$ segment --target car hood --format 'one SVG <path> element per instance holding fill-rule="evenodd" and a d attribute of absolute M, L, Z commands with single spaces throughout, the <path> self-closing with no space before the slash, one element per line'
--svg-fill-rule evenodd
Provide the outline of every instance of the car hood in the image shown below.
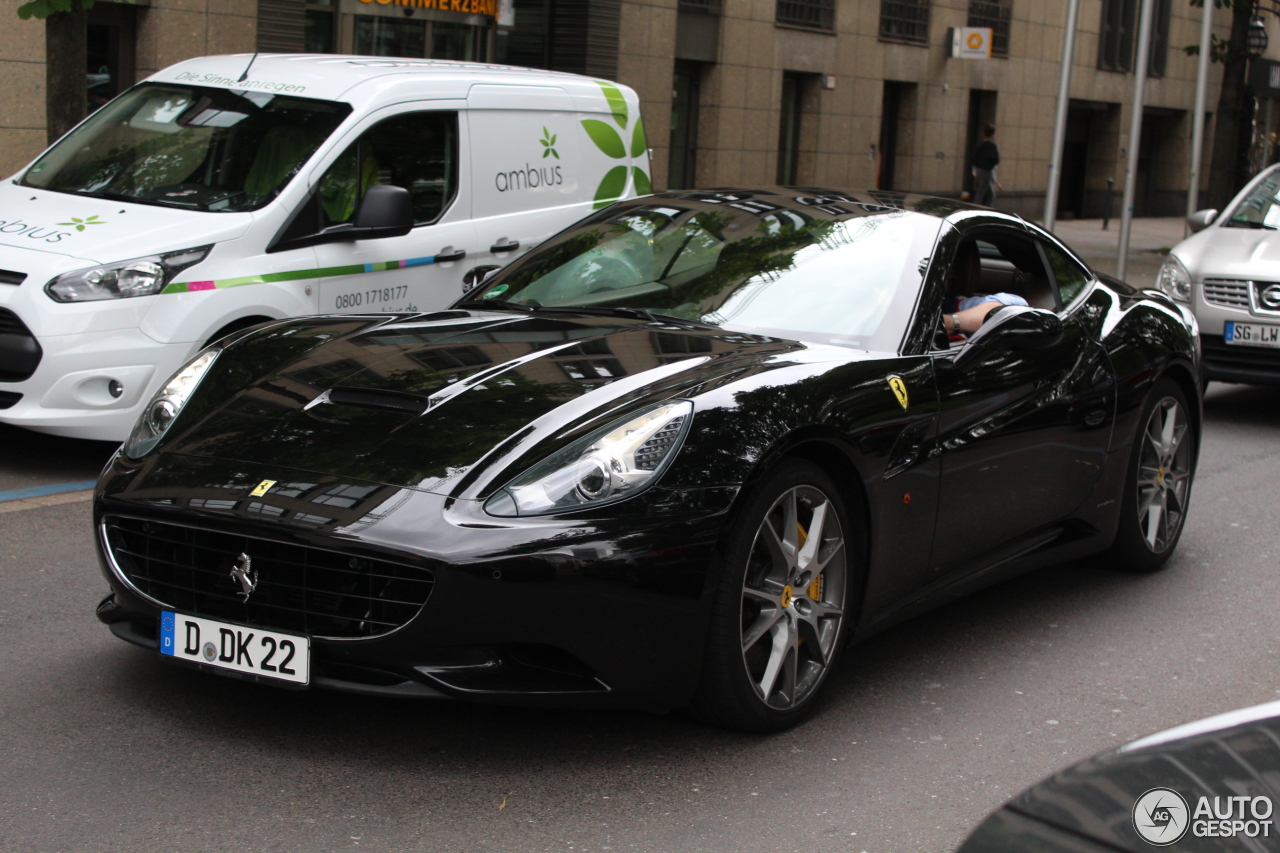
<path fill-rule="evenodd" d="M 485 492 L 482 484 L 507 477 L 591 429 L 652 402 L 687 394 L 749 368 L 759 370 L 778 354 L 804 348 L 804 344 L 712 330 L 697 330 L 603 317 L 452 311 L 386 322 L 347 320 L 359 328 L 346 333 L 335 331 L 336 318 L 280 325 L 231 345 L 221 356 L 192 402 L 193 425 L 165 444 L 164 453 L 234 460 L 264 471 L 274 466 L 465 497 Z M 281 346 L 322 337 L 320 344 L 280 360 Z M 256 364 L 274 365 L 246 382 Z"/>
<path fill-rule="evenodd" d="M 251 213 L 215 213 L 102 199 L 24 187 L 8 182 L 0 186 L 0 246 L 84 260 L 94 264 L 109 263 L 231 239 L 244 233 L 253 220 Z M 41 266 L 41 260 L 35 255 L 26 264 Z M 58 264 L 57 260 L 50 258 L 44 264 Z M 20 269 L 25 273 L 35 273 L 30 269 Z"/>
<path fill-rule="evenodd" d="M 1138 836 L 1134 823 L 1134 803 L 1153 789 L 1169 789 L 1184 800 L 1186 811 L 1176 811 L 1162 843 L 1171 842 L 1183 829 L 1190 829 L 1172 849 L 1192 851 L 1263 850 L 1280 849 L 1274 825 L 1267 836 L 1253 839 L 1210 837 L 1196 831 L 1196 813 L 1216 803 L 1241 795 L 1268 797 L 1274 805 L 1280 800 L 1280 701 L 1276 702 L 1238 711 L 1156 734 L 1085 761 L 1059 773 L 1014 798 L 975 833 L 973 843 L 962 846 L 961 852 L 1011 848 L 991 846 L 996 835 L 1009 832 L 1008 811 L 1050 825 L 1076 838 L 1090 838 L 1102 843 L 1106 850 L 1144 851 L 1154 848 Z M 1068 845 L 1060 849 L 1078 850 L 1082 847 Z"/>
<path fill-rule="evenodd" d="M 1172 251 L 1195 277 L 1280 280 L 1280 231 L 1212 227 L 1204 230 L 1179 244 Z"/>

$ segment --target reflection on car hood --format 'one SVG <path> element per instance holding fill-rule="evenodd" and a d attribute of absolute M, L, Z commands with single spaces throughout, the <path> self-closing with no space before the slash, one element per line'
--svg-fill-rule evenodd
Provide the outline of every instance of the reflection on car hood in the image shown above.
<path fill-rule="evenodd" d="M 1269 797 L 1274 805 L 1280 801 L 1280 703 L 1271 703 L 1154 735 L 1083 762 L 1053 776 L 1011 800 L 1002 811 L 1032 818 L 1076 836 L 1084 836 L 1104 843 L 1108 850 L 1145 850 L 1154 849 L 1135 833 L 1132 815 L 1136 800 L 1154 788 L 1171 788 L 1186 801 L 1189 819 L 1193 819 L 1201 798 L 1228 798 L 1241 795 Z M 1189 830 L 1173 850 L 1275 850 L 1280 843 L 1273 826 L 1268 837 L 1257 839 L 1201 837 Z M 990 843 L 1011 824 L 998 811 L 961 851 L 998 849 Z"/>
<path fill-rule="evenodd" d="M 1239 228 L 1209 228 L 1180 243 L 1173 251 L 1195 277 L 1280 280 L 1280 231 Z"/>
<path fill-rule="evenodd" d="M 376 325 L 326 342 L 276 366 L 260 378 L 235 389 L 164 449 L 169 453 L 229 459 L 257 465 L 273 465 L 437 492 L 451 491 L 470 469 L 501 445 L 504 461 L 542 455 L 591 427 L 647 403 L 675 396 L 803 345 L 715 330 L 696 330 L 602 317 L 557 317 L 452 311 Z M 228 350 L 215 372 L 253 358 L 255 345 L 266 346 L 252 338 Z M 288 325 L 305 337 L 304 322 Z"/>

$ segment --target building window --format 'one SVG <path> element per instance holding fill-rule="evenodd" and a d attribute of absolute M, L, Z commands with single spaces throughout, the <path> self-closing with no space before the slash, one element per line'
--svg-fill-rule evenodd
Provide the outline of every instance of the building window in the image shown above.
<path fill-rule="evenodd" d="M 801 102 L 803 75 L 792 72 L 784 72 L 780 122 L 780 131 L 777 176 L 776 182 L 782 186 L 791 186 L 797 182 L 801 120 Z"/>
<path fill-rule="evenodd" d="M 986 27 L 992 30 L 991 53 L 996 56 L 1009 56 L 1009 36 L 1011 13 L 1011 0 L 970 0 L 968 14 L 967 27 Z"/>
<path fill-rule="evenodd" d="M 916 44 L 927 45 L 929 34 L 929 0 L 881 0 L 879 35 L 881 39 Z"/>
<path fill-rule="evenodd" d="M 670 156 L 667 189 L 690 189 L 696 185 L 696 157 L 698 145 L 697 134 L 701 95 L 702 63 L 676 59 L 675 63 L 670 134 Z"/>
<path fill-rule="evenodd" d="M 305 28 L 304 41 L 305 51 L 309 53 L 335 53 L 335 18 L 333 0 L 307 0 L 305 7 Z"/>
<path fill-rule="evenodd" d="M 1121 72 L 1133 72 L 1136 51 L 1136 37 L 1139 21 L 1139 0 L 1103 0 L 1100 30 L 1098 68 L 1102 70 Z M 1172 0 L 1154 0 L 1148 75 L 1161 78 L 1166 72 Z"/>
<path fill-rule="evenodd" d="M 778 0 L 776 8 L 776 23 L 784 25 L 834 31 L 834 0 Z"/>

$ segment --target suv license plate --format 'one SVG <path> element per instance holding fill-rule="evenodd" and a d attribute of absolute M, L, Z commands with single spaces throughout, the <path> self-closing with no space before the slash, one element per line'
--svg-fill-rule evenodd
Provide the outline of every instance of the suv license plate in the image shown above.
<path fill-rule="evenodd" d="M 1227 321 L 1224 326 L 1224 342 L 1231 344 L 1276 348 L 1280 348 L 1280 326 Z"/>
<path fill-rule="evenodd" d="M 309 637 L 247 627 L 163 610 L 160 619 L 160 653 L 173 658 L 268 679 L 279 680 L 306 686 L 309 682 Z"/>

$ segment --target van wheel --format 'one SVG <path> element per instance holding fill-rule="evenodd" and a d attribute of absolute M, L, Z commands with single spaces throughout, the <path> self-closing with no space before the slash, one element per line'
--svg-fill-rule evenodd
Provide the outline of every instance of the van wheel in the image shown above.
<path fill-rule="evenodd" d="M 267 322 L 272 322 L 273 318 L 262 316 L 253 316 L 240 319 L 227 324 L 212 335 L 204 344 L 202 348 L 206 348 L 213 345 L 224 338 L 238 331 Z"/>

